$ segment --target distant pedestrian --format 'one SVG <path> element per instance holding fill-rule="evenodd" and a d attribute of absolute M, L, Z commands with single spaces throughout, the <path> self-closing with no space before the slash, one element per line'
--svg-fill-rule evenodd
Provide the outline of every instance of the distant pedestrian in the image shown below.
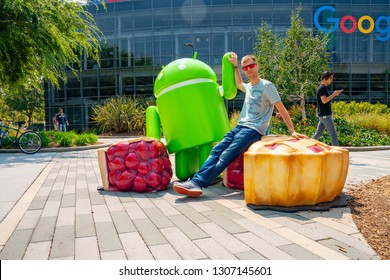
<path fill-rule="evenodd" d="M 57 118 L 58 113 L 55 113 L 52 119 L 52 123 L 53 123 L 54 130 L 59 130 L 59 124 Z"/>
<path fill-rule="evenodd" d="M 60 131 L 65 132 L 67 131 L 67 126 L 69 126 L 69 123 L 66 114 L 64 113 L 62 108 L 59 108 L 59 111 L 56 118 L 58 122 L 59 128 Z"/>
<path fill-rule="evenodd" d="M 317 104 L 318 102 L 317 113 L 319 118 L 319 122 L 315 133 L 312 138 L 318 140 L 322 135 L 325 129 L 327 129 L 329 133 L 331 138 L 331 142 L 332 146 L 339 146 L 338 137 L 333 118 L 333 113 L 331 109 L 331 101 L 334 97 L 339 95 L 344 89 L 336 90 L 330 95 L 327 88 L 333 81 L 334 72 L 326 71 L 321 74 L 322 75 L 318 78 L 321 83 L 317 90 Z"/>

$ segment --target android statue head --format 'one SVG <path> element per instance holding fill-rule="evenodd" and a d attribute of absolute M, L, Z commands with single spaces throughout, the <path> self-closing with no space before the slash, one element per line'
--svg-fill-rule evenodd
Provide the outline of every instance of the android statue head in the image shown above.
<path fill-rule="evenodd" d="M 169 153 L 176 153 L 176 174 L 178 178 L 183 179 L 188 178 L 196 172 L 208 156 L 213 144 L 222 139 L 226 132 L 230 130 L 230 126 L 222 94 L 225 92 L 231 96 L 236 94 L 233 67 L 230 62 L 230 83 L 228 89 L 218 86 L 216 73 L 206 64 L 196 59 L 196 52 L 193 58 L 186 58 L 175 60 L 163 68 L 157 76 L 154 86 L 154 94 L 156 98 L 156 107 L 149 107 L 147 111 L 147 136 L 159 138 L 159 122 L 161 124 Z"/>

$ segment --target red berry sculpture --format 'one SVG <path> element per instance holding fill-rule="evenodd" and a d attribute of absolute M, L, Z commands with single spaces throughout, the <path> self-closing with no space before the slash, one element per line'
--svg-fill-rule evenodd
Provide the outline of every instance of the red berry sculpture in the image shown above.
<path fill-rule="evenodd" d="M 170 182 L 173 173 L 167 150 L 163 143 L 152 138 L 144 137 L 122 142 L 112 145 L 106 149 L 99 149 L 98 154 L 99 166 L 103 183 L 104 190 L 117 191 L 152 192 L 165 190 Z"/>

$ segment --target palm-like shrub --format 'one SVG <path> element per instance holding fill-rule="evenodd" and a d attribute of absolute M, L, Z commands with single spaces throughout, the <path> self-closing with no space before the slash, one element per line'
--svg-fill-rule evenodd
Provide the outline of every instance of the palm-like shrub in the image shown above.
<path fill-rule="evenodd" d="M 148 106 L 155 104 L 155 100 L 152 97 L 144 98 L 139 97 L 135 98 L 127 96 L 120 96 L 106 100 L 102 105 L 98 105 L 93 108 L 93 116 L 92 118 L 101 129 L 104 132 L 126 133 L 139 132 L 145 132 L 145 111 Z"/>

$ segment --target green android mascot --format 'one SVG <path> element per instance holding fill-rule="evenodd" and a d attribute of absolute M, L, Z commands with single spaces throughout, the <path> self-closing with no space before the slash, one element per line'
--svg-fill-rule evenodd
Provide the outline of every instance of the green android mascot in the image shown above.
<path fill-rule="evenodd" d="M 146 136 L 160 139 L 160 121 L 169 153 L 175 153 L 176 177 L 182 180 L 189 178 L 201 167 L 209 155 L 214 143 L 220 141 L 226 133 L 230 130 L 230 126 L 223 98 L 231 99 L 235 97 L 237 92 L 234 75 L 234 69 L 229 60 L 230 54 L 224 54 L 222 61 L 222 86 L 218 85 L 216 73 L 206 64 L 196 59 L 196 51 L 193 58 L 186 58 L 175 60 L 163 68 L 157 77 L 154 86 L 154 94 L 156 98 L 156 106 L 150 106 L 146 111 Z"/>

